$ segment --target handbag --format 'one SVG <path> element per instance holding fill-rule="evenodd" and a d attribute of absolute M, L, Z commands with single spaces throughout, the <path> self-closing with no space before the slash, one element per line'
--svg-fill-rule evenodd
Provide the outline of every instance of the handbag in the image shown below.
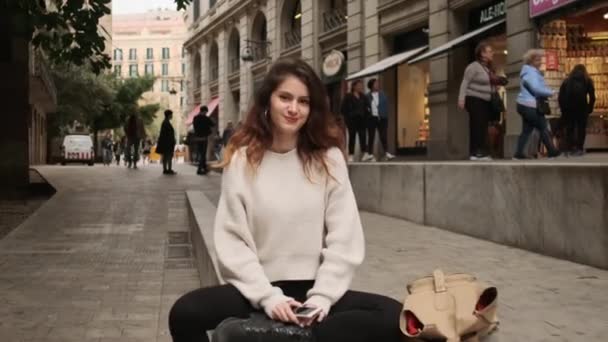
<path fill-rule="evenodd" d="M 478 281 L 474 276 L 462 273 L 446 275 L 439 269 L 434 271 L 433 275 L 416 280 L 407 285 L 407 292 L 400 318 L 400 330 L 408 337 L 427 339 L 441 339 L 447 342 L 457 342 L 461 341 L 476 342 L 482 337 L 494 332 L 499 324 L 496 313 L 497 309 L 497 289 L 486 285 Z"/>
<path fill-rule="evenodd" d="M 484 69 L 488 74 L 490 81 L 491 86 L 490 109 L 490 114 L 489 121 L 493 122 L 500 121 L 502 113 L 506 111 L 503 99 L 502 98 L 493 84 L 492 86 L 492 79 L 493 79 L 491 71 L 482 65 Z"/>
<path fill-rule="evenodd" d="M 536 101 L 536 110 L 539 115 L 546 116 L 551 114 L 551 109 L 547 98 L 545 97 L 537 97 L 535 94 L 526 82 L 522 80 L 522 84 L 527 91 L 533 96 L 535 97 Z"/>

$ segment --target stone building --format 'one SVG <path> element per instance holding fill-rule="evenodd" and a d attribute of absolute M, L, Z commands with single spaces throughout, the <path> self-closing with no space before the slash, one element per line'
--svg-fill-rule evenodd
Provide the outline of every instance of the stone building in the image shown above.
<path fill-rule="evenodd" d="M 565 27 L 583 26 L 585 36 L 602 44 L 608 30 L 603 16 L 608 10 L 607 2 L 598 0 L 563 0 L 559 1 L 527 0 L 263 0 L 256 1 L 234 0 L 195 0 L 186 13 L 188 36 L 185 44 L 187 59 L 188 109 L 204 104 L 216 105 L 220 128 L 229 120 L 233 121 L 243 117 L 249 105 L 253 91 L 272 61 L 282 57 L 298 56 L 308 61 L 322 76 L 331 98 L 332 110 L 336 111 L 350 79 L 377 77 L 390 100 L 389 135 L 389 151 L 399 154 L 420 154 L 432 159 L 462 159 L 468 157 L 469 134 L 467 113 L 457 109 L 458 91 L 465 68 L 473 59 L 474 48 L 482 40 L 491 42 L 495 51 L 495 64 L 498 72 L 506 75 L 510 81 L 508 86 L 500 91 L 506 101 L 505 134 L 493 137 L 499 156 L 511 157 L 522 123 L 515 109 L 515 99 L 519 90 L 519 71 L 522 65 L 522 56 L 529 48 L 542 47 L 549 51 L 543 27 L 562 21 Z M 551 87 L 558 87 L 565 76 L 569 58 L 576 55 L 579 48 L 574 44 L 555 66 L 542 66 L 554 79 Z M 608 149 L 608 118 L 602 109 L 597 113 L 598 145 Z M 599 63 L 587 59 L 584 63 Z"/>
<path fill-rule="evenodd" d="M 158 130 L 164 117 L 163 111 L 170 108 L 174 113 L 173 123 L 178 138 L 186 133 L 182 118 L 185 106 L 185 99 L 183 95 L 185 66 L 183 58 L 184 54 L 182 47 L 186 37 L 186 28 L 184 24 L 182 13 L 166 9 L 157 9 L 145 13 L 127 14 L 114 14 L 112 25 L 112 61 L 114 73 L 124 78 L 145 75 L 155 76 L 156 80 L 152 90 L 143 95 L 142 104 L 159 103 L 161 107 L 155 121 L 155 126 Z"/>

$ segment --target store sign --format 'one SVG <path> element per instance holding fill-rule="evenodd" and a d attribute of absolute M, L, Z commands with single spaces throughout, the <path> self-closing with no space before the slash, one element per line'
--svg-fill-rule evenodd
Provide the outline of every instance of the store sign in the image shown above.
<path fill-rule="evenodd" d="M 343 63 L 344 65 L 345 59 L 344 54 L 336 50 L 331 51 L 325 58 L 323 62 L 322 68 L 323 74 L 327 77 L 331 77 L 337 75 L 342 69 Z"/>
<path fill-rule="evenodd" d="M 558 54 L 556 50 L 546 50 L 545 52 L 546 64 L 546 70 L 549 71 L 554 71 L 559 70 L 559 61 Z"/>
<path fill-rule="evenodd" d="M 533 18 L 542 15 L 571 3 L 579 0 L 529 0 L 529 8 L 530 18 Z"/>
<path fill-rule="evenodd" d="M 470 20 L 470 26 L 471 30 L 473 30 L 486 25 L 492 22 L 505 17 L 506 13 L 506 0 L 498 0 L 500 1 L 495 1 L 489 4 L 471 11 Z"/>

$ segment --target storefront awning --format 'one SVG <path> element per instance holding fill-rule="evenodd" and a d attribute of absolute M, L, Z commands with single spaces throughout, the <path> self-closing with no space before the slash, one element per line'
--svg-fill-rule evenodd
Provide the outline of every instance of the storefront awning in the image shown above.
<path fill-rule="evenodd" d="M 413 64 L 430 58 L 446 52 L 455 47 L 462 44 L 475 37 L 493 28 L 506 22 L 506 19 L 502 19 L 495 22 L 470 32 L 448 42 L 423 54 L 417 57 L 410 60 L 407 64 Z"/>
<path fill-rule="evenodd" d="M 397 66 L 406 62 L 420 53 L 427 49 L 427 46 L 419 48 L 410 50 L 388 57 L 347 77 L 346 80 L 350 80 L 362 78 L 372 75 L 378 74 L 392 67 Z"/>
<path fill-rule="evenodd" d="M 217 108 L 219 104 L 219 97 L 215 97 L 211 99 L 211 100 L 207 105 L 208 109 L 207 116 L 211 116 Z M 190 112 L 185 122 L 187 126 L 188 125 L 192 124 L 194 118 L 200 111 L 200 109 L 201 105 L 198 105 Z"/>

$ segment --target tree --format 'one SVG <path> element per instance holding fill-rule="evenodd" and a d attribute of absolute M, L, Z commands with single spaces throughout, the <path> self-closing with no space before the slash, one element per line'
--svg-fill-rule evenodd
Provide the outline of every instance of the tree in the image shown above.
<path fill-rule="evenodd" d="M 31 38 L 34 46 L 43 48 L 52 62 L 63 63 L 68 62 L 77 65 L 89 64 L 94 72 L 98 73 L 104 69 L 110 68 L 110 57 L 104 53 L 106 43 L 104 37 L 100 35 L 98 30 L 100 18 L 111 13 L 109 6 L 110 0 L 0 0 L 0 12 L 10 14 L 12 25 L 18 27 L 20 32 Z M 192 0 L 175 0 L 178 10 L 184 10 Z"/>

